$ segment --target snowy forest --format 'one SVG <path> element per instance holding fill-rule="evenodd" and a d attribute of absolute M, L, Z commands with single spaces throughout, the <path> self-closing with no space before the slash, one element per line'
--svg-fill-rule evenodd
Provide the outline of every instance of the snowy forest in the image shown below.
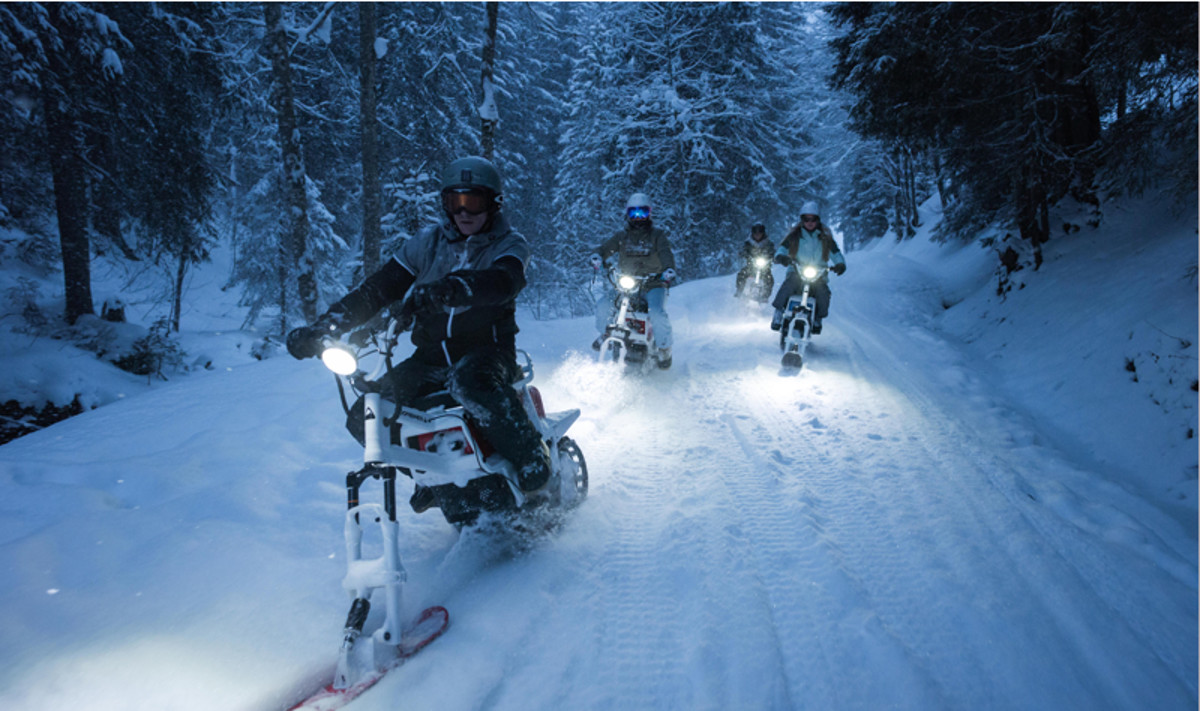
<path fill-rule="evenodd" d="M 745 2 L 243 3 L 0 2 L 0 709 L 117 711 L 310 709 L 471 711 L 1097 709 L 1195 711 L 1200 695 L 1198 537 L 1198 59 L 1198 3 L 755 3 Z M 503 172 L 504 216 L 533 246 L 515 311 L 527 414 L 551 433 L 560 477 L 587 498 L 544 526 L 537 505 L 465 525 L 417 499 L 418 485 L 459 486 L 487 469 L 480 447 L 435 444 L 387 466 L 346 428 L 362 373 L 335 381 L 319 359 L 291 357 L 284 334 L 312 320 L 445 215 L 439 195 L 444 166 L 466 155 L 488 156 Z M 680 279 L 669 286 L 671 367 L 627 368 L 590 344 L 630 315 L 622 304 L 604 326 L 608 282 L 588 262 L 597 245 L 626 225 L 624 205 L 635 191 L 650 195 L 654 225 L 670 238 Z M 798 328 L 770 329 L 775 308 L 740 289 L 734 273 L 755 263 L 741 251 L 757 222 L 776 251 L 812 200 L 845 262 L 826 276 L 824 327 L 805 331 L 802 368 L 787 363 Z M 381 653 L 360 696 L 325 697 L 350 646 Z M 418 346 L 405 335 L 392 355 L 362 350 L 364 372 L 407 360 Z M 798 270 L 778 253 L 752 277 L 783 288 Z M 380 573 L 370 609 L 358 586 Z M 422 610 L 443 610 L 435 641 Z"/>
<path fill-rule="evenodd" d="M 435 215 L 436 175 L 446 162 L 471 153 L 494 159 L 504 172 L 507 213 L 536 249 L 524 298 L 541 318 L 585 313 L 583 257 L 620 225 L 622 201 L 635 190 L 652 196 L 657 224 L 669 230 L 685 280 L 727 273 L 750 224 L 764 222 L 775 240 L 794 222 L 799 202 L 817 199 L 850 248 L 887 235 L 903 240 L 917 228 L 917 205 L 936 190 L 945 206 L 944 239 L 970 239 L 982 225 L 997 224 L 1012 232 L 1007 258 L 1038 264 L 1041 246 L 1060 228 L 1049 224 L 1049 209 L 1068 198 L 1102 211 L 1106 199 L 1164 185 L 1188 196 L 1196 189 L 1196 6 L 1189 3 L 851 3 L 21 3 L 0 5 L 0 52 L 4 126 L 0 138 L 0 223 L 28 236 L 0 244 L 2 258 L 63 272 L 62 312 L 38 314 L 39 293 L 10 293 L 29 318 L 70 323 L 101 308 L 90 288 L 90 263 L 100 255 L 168 275 L 175 332 L 189 272 L 220 241 L 237 250 L 228 288 L 241 290 L 247 327 L 277 334 L 315 316 Z"/>

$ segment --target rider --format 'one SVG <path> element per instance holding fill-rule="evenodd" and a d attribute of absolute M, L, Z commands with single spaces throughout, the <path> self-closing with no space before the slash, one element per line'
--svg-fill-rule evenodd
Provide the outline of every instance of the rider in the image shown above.
<path fill-rule="evenodd" d="M 621 274 L 637 277 L 651 275 L 644 288 L 648 309 L 648 316 L 660 353 L 658 357 L 659 368 L 669 368 L 671 364 L 672 331 L 670 321 L 665 311 L 666 289 L 676 280 L 675 261 L 666 233 L 652 225 L 650 199 L 644 194 L 639 192 L 631 195 L 625 209 L 626 227 L 601 244 L 589 258 L 593 268 L 599 271 L 607 259 L 614 254 L 618 256 L 617 268 Z M 604 332 L 615 311 L 612 298 L 606 295 L 599 298 L 596 307 L 596 328 L 602 333 L 592 344 L 593 350 L 599 350 L 604 337 Z"/>
<path fill-rule="evenodd" d="M 762 257 L 771 260 L 773 251 L 773 246 L 767 238 L 764 225 L 760 223 L 752 225 L 750 236 L 743 242 L 740 256 L 742 260 L 742 266 L 736 277 L 736 297 L 742 296 L 745 283 L 754 272 L 756 258 Z M 768 268 L 764 274 L 767 294 L 773 289 L 775 279 Z"/>
<path fill-rule="evenodd" d="M 775 312 L 771 322 L 771 330 L 781 329 L 784 309 L 790 297 L 801 290 L 802 286 L 798 270 L 806 264 L 824 268 L 832 263 L 831 270 L 840 276 L 846 269 L 845 260 L 829 229 L 821 222 L 818 204 L 809 200 L 802 206 L 800 220 L 785 237 L 775 254 L 774 262 L 789 267 L 785 279 L 773 301 Z M 812 333 L 820 333 L 822 320 L 827 316 L 831 296 L 826 274 L 810 286 L 810 293 L 816 301 L 816 310 Z"/>
<path fill-rule="evenodd" d="M 312 326 L 299 327 L 288 334 L 287 348 L 298 359 L 319 355 L 322 335 L 343 333 L 365 322 L 385 306 L 403 298 L 407 291 L 415 319 L 411 337 L 416 351 L 386 374 L 383 393 L 393 392 L 397 405 L 405 405 L 422 396 L 446 387 L 500 453 L 515 467 L 518 486 L 527 493 L 544 487 L 550 476 L 549 452 L 511 385 L 522 375 L 515 354 L 515 297 L 526 286 L 525 268 L 532 250 L 523 236 L 511 228 L 502 210 L 501 176 L 493 164 L 481 157 L 464 157 L 449 163 L 442 175 L 441 204 L 446 220 L 427 226 L 403 244 L 388 262 L 325 312 Z M 347 427 L 361 443 L 364 436 L 362 399 L 348 416 Z M 410 503 L 416 512 L 424 511 L 434 502 L 430 490 L 418 486 Z"/>

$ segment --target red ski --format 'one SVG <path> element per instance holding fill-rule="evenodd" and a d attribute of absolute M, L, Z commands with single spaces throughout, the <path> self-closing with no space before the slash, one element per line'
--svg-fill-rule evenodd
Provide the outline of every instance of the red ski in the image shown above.
<path fill-rule="evenodd" d="M 442 634 L 448 626 L 449 620 L 448 612 L 443 606 L 433 606 L 423 611 L 411 630 L 406 630 L 404 638 L 398 646 L 398 656 L 384 668 L 368 675 L 356 684 L 345 689 L 334 689 L 332 680 L 311 696 L 290 707 L 287 711 L 334 711 L 342 708 L 364 693 L 381 680 L 386 673 L 398 667 Z"/>

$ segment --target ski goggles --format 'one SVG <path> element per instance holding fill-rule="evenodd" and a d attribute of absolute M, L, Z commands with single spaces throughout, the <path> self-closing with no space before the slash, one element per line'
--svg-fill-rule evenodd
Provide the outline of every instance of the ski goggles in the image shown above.
<path fill-rule="evenodd" d="M 650 209 L 648 206 L 631 207 L 627 208 L 627 219 L 635 220 L 638 219 L 648 219 L 650 216 Z"/>
<path fill-rule="evenodd" d="M 475 191 L 455 191 L 450 190 L 442 192 L 442 202 L 444 211 L 449 215 L 453 215 L 463 212 L 474 215 L 482 214 L 491 210 L 495 203 L 493 195 L 487 192 Z"/>

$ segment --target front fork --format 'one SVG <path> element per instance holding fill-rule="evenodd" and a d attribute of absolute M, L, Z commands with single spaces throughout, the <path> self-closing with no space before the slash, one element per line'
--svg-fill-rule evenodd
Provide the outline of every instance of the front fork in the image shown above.
<path fill-rule="evenodd" d="M 366 466 L 347 475 L 347 509 L 344 528 L 347 559 L 347 573 L 342 586 L 355 597 L 347 617 L 333 688 L 345 689 L 354 685 L 366 675 L 375 671 L 397 654 L 397 647 L 402 639 L 402 588 L 407 576 L 400 559 L 398 542 L 399 530 L 396 514 L 396 468 Z M 385 590 L 385 621 L 372 636 L 371 643 L 363 644 L 361 640 L 362 631 L 370 610 L 370 595 L 377 587 Z M 372 520 L 380 525 L 382 542 L 382 556 L 364 561 L 362 553 L 363 520 Z M 382 478 L 384 490 L 384 504 L 359 504 L 359 490 L 367 478 Z"/>
<path fill-rule="evenodd" d="M 814 307 L 809 302 L 810 285 L 806 282 L 803 287 L 800 302 L 803 306 L 803 310 L 793 314 L 788 324 L 788 340 L 797 345 L 801 350 L 811 338 L 811 332 Z M 797 321 L 803 318 L 803 332 L 797 336 Z"/>
<path fill-rule="evenodd" d="M 627 353 L 628 327 L 626 321 L 630 301 L 629 296 L 622 294 L 617 315 L 613 323 L 619 325 L 615 328 L 611 326 L 607 329 L 607 336 L 602 342 L 599 357 L 601 361 L 605 360 L 605 355 L 614 341 L 619 345 L 620 351 L 618 361 L 623 364 Z"/>

